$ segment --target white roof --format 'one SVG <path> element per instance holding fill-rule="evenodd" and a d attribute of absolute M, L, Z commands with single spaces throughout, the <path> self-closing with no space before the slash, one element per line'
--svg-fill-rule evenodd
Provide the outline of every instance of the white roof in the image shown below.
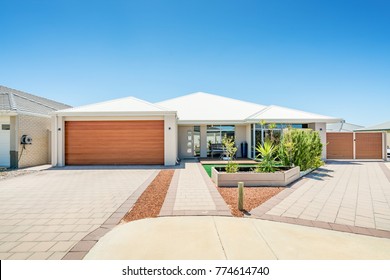
<path fill-rule="evenodd" d="M 355 130 L 358 131 L 390 131 L 390 121 L 383 123 L 369 127 L 358 129 Z"/>
<path fill-rule="evenodd" d="M 324 123 L 339 122 L 343 119 L 316 114 L 298 110 L 278 106 L 272 105 L 265 109 L 255 114 L 248 117 L 247 120 L 259 121 L 263 120 L 268 122 L 277 123 L 296 123 L 317 122 L 326 122 Z"/>
<path fill-rule="evenodd" d="M 326 127 L 327 132 L 352 132 L 357 129 L 363 128 L 363 126 L 353 124 L 349 123 L 340 122 L 338 123 L 328 123 Z"/>
<path fill-rule="evenodd" d="M 64 116 L 86 116 L 127 115 L 159 115 L 172 114 L 177 113 L 162 107 L 134 97 L 126 97 L 93 104 L 77 107 L 67 109 L 54 112 L 54 114 Z"/>
<path fill-rule="evenodd" d="M 228 123 L 243 122 L 248 116 L 266 108 L 266 106 L 225 97 L 202 92 L 197 92 L 191 94 L 164 101 L 157 103 L 158 105 L 173 109 L 178 112 L 179 123 L 203 123 L 207 122 L 216 123 Z"/>
<path fill-rule="evenodd" d="M 280 123 L 300 123 L 323 122 L 329 123 L 342 121 L 342 119 L 325 116 L 292 109 L 276 106 L 266 106 L 258 104 L 225 97 L 202 92 L 195 93 L 171 99 L 154 104 L 148 102 L 134 97 L 129 97 L 62 110 L 54 112 L 53 114 L 63 116 L 145 116 L 177 114 L 179 124 L 225 124 L 248 123 L 255 123 L 261 121 Z"/>

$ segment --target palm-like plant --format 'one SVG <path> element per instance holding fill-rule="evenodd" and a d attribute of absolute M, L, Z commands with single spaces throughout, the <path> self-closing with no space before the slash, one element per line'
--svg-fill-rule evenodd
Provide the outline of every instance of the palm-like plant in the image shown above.
<path fill-rule="evenodd" d="M 257 172 L 268 172 L 272 173 L 276 171 L 276 166 L 275 168 L 276 162 L 276 156 L 275 156 L 277 149 L 277 147 L 273 145 L 271 141 L 267 139 L 262 146 L 260 142 L 256 148 L 256 149 L 259 154 L 257 157 L 261 157 L 261 161 L 257 166 L 255 170 Z"/>

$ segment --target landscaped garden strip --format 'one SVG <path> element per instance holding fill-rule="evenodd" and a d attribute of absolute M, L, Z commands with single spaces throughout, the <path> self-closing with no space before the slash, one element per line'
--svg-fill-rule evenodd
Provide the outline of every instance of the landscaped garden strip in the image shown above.
<path fill-rule="evenodd" d="M 153 218 L 158 216 L 162 207 L 172 179 L 175 170 L 162 170 L 150 184 L 139 198 L 132 209 L 125 215 L 121 222 L 124 223 L 130 222 L 136 220 L 147 218 Z"/>
<path fill-rule="evenodd" d="M 284 187 L 244 187 L 244 211 L 240 211 L 238 208 L 238 189 L 233 187 L 216 187 L 230 209 L 233 216 L 238 217 L 243 217 L 245 213 L 249 212 L 253 209 L 257 207 L 276 195 L 285 189 Z"/>

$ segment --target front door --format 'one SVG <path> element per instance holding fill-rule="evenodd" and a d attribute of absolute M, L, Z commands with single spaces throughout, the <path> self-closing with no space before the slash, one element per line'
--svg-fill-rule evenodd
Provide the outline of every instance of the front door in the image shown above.
<path fill-rule="evenodd" d="M 186 153 L 187 157 L 193 157 L 194 155 L 194 134 L 193 130 L 187 130 L 186 147 Z"/>

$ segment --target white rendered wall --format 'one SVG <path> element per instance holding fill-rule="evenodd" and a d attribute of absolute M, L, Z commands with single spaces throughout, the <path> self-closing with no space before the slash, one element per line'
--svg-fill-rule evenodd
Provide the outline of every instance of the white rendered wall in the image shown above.
<path fill-rule="evenodd" d="M 176 160 L 178 156 L 177 153 L 177 139 L 178 139 L 177 135 L 178 131 L 177 120 L 175 115 L 168 115 L 164 117 L 164 155 L 165 159 L 164 164 L 167 166 L 171 166 L 176 164 Z"/>
<path fill-rule="evenodd" d="M 311 123 L 310 125 L 309 123 L 309 128 L 313 129 L 314 131 L 318 131 L 320 135 L 321 141 L 322 145 L 323 143 L 322 160 L 324 160 L 326 159 L 326 157 L 327 142 L 326 137 L 326 123 Z"/>

